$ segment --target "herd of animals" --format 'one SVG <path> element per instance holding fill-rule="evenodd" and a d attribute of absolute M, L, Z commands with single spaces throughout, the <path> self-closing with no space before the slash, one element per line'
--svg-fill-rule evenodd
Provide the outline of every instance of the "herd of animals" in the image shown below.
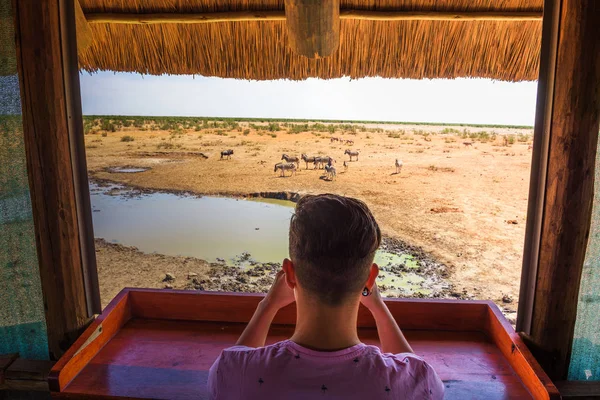
<path fill-rule="evenodd" d="M 334 165 L 336 163 L 335 159 L 329 156 L 309 156 L 303 153 L 300 157 L 296 156 L 291 156 L 284 153 L 281 158 L 282 162 L 276 163 L 274 167 L 274 173 L 280 172 L 280 176 L 285 177 L 286 171 L 290 171 L 290 176 L 294 175 L 299 168 L 301 160 L 305 162 L 307 171 L 311 163 L 313 166 L 313 170 L 318 169 L 323 169 L 325 173 L 324 179 L 331 181 L 335 179 L 337 175 L 337 171 Z M 360 154 L 358 150 L 345 149 L 344 156 L 349 155 L 349 160 L 343 162 L 344 173 L 348 170 L 349 162 L 357 161 Z M 221 151 L 221 159 L 230 159 L 235 152 L 231 149 Z M 403 165 L 402 160 L 396 159 L 395 164 L 396 175 L 400 173 Z M 331 142 L 338 141 L 352 145 L 353 141 L 332 137 Z"/>

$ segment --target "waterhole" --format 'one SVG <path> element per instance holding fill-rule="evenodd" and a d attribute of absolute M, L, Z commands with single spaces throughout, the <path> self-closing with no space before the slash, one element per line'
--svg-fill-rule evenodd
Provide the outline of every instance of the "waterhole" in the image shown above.
<path fill-rule="evenodd" d="M 194 257 L 211 262 L 218 262 L 242 268 L 252 268 L 260 263 L 280 263 L 288 254 L 288 234 L 290 219 L 294 210 L 294 202 L 283 200 L 255 198 L 248 199 L 191 195 L 156 191 L 147 192 L 116 185 L 102 185 L 92 184 L 90 188 L 93 213 L 93 222 L 95 237 L 104 239 L 109 242 L 136 247 L 142 252 L 176 256 Z M 420 292 L 424 295 L 430 294 L 426 279 L 416 273 L 419 267 L 418 262 L 412 255 L 379 250 L 375 259 L 382 271 L 378 283 L 386 288 L 386 293 L 397 295 Z M 402 273 L 390 271 L 402 267 Z"/>

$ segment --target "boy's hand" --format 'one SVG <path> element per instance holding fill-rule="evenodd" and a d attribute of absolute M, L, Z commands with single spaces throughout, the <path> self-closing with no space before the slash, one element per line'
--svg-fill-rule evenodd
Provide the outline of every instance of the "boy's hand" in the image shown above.
<path fill-rule="evenodd" d="M 371 293 L 367 296 L 361 296 L 361 303 L 366 307 L 372 312 L 377 310 L 385 305 L 378 289 L 377 284 L 374 284 L 371 290 Z"/>
<path fill-rule="evenodd" d="M 278 310 L 294 302 L 295 300 L 294 291 L 287 285 L 285 277 L 285 272 L 281 269 L 277 274 L 273 283 L 263 302 L 269 307 L 275 310 Z"/>

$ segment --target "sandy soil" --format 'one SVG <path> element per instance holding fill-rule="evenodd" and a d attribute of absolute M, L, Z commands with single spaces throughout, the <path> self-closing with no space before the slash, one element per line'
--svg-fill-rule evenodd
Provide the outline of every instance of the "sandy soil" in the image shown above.
<path fill-rule="evenodd" d="M 495 300 L 509 310 L 516 310 L 522 257 L 531 156 L 528 136 L 507 144 L 503 135 L 532 135 L 530 130 L 485 129 L 499 134 L 495 139 L 483 142 L 463 137 L 458 132 L 444 133 L 444 126 L 397 127 L 382 125 L 384 132 L 335 133 L 334 136 L 355 141 L 352 146 L 331 142 L 329 133 L 308 133 L 266 132 L 253 129 L 245 136 L 241 131 L 187 130 L 173 132 L 152 130 L 142 131 L 132 127 L 105 134 L 98 132 L 86 135 L 87 160 L 91 178 L 110 180 L 147 188 L 190 191 L 203 194 L 238 195 L 260 192 L 337 193 L 362 199 L 371 207 L 385 235 L 422 248 L 437 260 L 451 267 L 450 280 L 457 291 L 465 291 L 476 298 Z M 282 178 L 272 172 L 274 164 L 280 162 L 282 153 L 292 154 L 327 155 L 335 157 L 338 176 L 334 181 L 321 180 L 322 171 L 305 170 L 304 162 L 295 176 Z M 147 172 L 131 174 L 109 172 L 109 168 L 119 166 L 151 167 Z M 347 171 L 341 164 L 349 158 L 343 154 L 348 147 L 360 151 L 359 161 L 349 162 Z M 220 160 L 220 151 L 229 148 L 235 150 L 231 160 Z M 98 250 L 99 266 L 111 260 L 104 257 L 105 245 Z M 154 286 L 134 277 L 126 285 Z M 400 174 L 395 174 L 394 160 L 401 159 L 404 165 Z M 516 300 L 508 305 L 501 302 L 504 295 Z M 120 141 L 125 134 L 134 138 L 131 142 Z M 468 132 L 480 131 L 484 128 L 467 128 Z"/>

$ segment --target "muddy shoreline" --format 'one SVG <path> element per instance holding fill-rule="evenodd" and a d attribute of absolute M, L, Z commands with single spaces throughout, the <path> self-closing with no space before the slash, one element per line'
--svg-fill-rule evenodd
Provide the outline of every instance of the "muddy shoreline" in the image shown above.
<path fill-rule="evenodd" d="M 110 242 L 98 237 L 95 242 L 97 252 L 103 304 L 106 305 L 118 292 L 122 286 L 139 286 L 155 288 L 236 292 L 265 293 L 271 285 L 275 275 L 281 268 L 281 263 L 259 262 L 252 260 L 250 254 L 243 254 L 235 260 L 233 265 L 223 262 L 211 262 L 193 257 L 170 256 L 154 253 L 144 253 L 135 247 Z M 424 257 L 417 260 L 418 269 L 411 268 L 401 265 L 381 266 L 381 275 L 395 275 L 399 277 L 407 271 L 427 278 L 425 287 L 433 292 L 427 296 L 419 292 L 413 293 L 403 293 L 401 297 L 420 298 L 471 298 L 466 294 L 460 294 L 453 292 L 451 284 L 446 281 L 447 268 L 443 265 Z M 403 245 L 391 239 L 386 238 L 381 248 L 391 252 Z M 381 285 L 382 292 L 388 297 L 400 297 L 390 291 L 399 289 L 392 285 Z M 135 277 L 132 283 L 131 277 Z M 124 284 L 120 285 L 122 279 Z"/>
<path fill-rule="evenodd" d="M 303 194 L 302 193 L 286 191 L 272 192 L 271 191 L 246 193 L 231 191 L 214 192 L 206 193 L 200 193 L 193 191 L 168 188 L 149 188 L 129 183 L 125 183 L 120 181 L 97 177 L 93 170 L 88 172 L 90 184 L 94 184 L 100 188 L 104 188 L 112 186 L 120 186 L 119 192 L 130 192 L 126 194 L 120 193 L 118 194 L 133 197 L 143 195 L 149 195 L 159 193 L 170 194 L 195 197 L 199 198 L 204 196 L 223 197 L 230 197 L 242 199 L 255 198 L 259 198 L 290 201 L 296 203 Z M 122 168 L 143 168 L 145 167 L 128 166 Z"/>

